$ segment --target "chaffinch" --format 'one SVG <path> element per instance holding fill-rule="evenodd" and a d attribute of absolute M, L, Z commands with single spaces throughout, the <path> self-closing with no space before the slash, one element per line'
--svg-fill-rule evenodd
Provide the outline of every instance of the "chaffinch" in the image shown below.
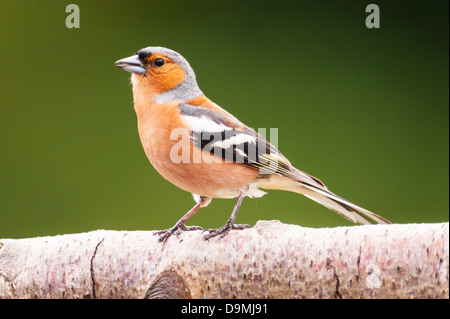
<path fill-rule="evenodd" d="M 191 192 L 196 203 L 171 229 L 160 232 L 160 240 L 164 241 L 177 231 L 202 229 L 201 227 L 184 225 L 198 209 L 208 206 L 212 198 L 239 198 L 227 223 L 222 228 L 209 230 L 205 240 L 218 235 L 224 236 L 232 229 L 242 229 L 249 226 L 235 224 L 236 215 L 244 197 L 260 197 L 266 194 L 262 189 L 274 189 L 290 191 L 302 194 L 330 209 L 354 223 L 369 224 L 368 219 L 378 223 L 390 223 L 385 218 L 360 207 L 334 194 L 318 179 L 295 168 L 281 152 L 260 135 L 206 97 L 198 86 L 195 73 L 185 58 L 175 51 L 162 47 L 148 47 L 140 50 L 130 57 L 117 61 L 116 66 L 131 73 L 131 81 L 140 139 L 147 157 L 156 170 L 166 179 L 183 190 Z"/>

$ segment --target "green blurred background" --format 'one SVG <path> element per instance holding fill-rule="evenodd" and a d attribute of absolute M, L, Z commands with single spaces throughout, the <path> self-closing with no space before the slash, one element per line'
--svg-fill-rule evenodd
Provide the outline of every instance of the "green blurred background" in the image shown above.
<path fill-rule="evenodd" d="M 366 29 L 365 22 L 367 1 L 158 1 L 0 0 L 0 238 L 16 238 L 82 232 L 96 229 L 147 230 L 170 228 L 194 203 L 190 194 L 178 189 L 160 177 L 148 162 L 139 141 L 128 73 L 114 67 L 114 61 L 130 55 L 142 47 L 159 45 L 171 48 L 183 54 L 195 69 L 200 86 L 207 96 L 253 128 L 278 128 L 280 149 L 295 166 L 321 179 L 336 193 L 397 223 L 445 222 L 449 219 L 449 58 L 448 1 L 376 1 L 381 11 L 381 29 Z M 283 222 L 315 227 L 323 227 L 352 224 L 312 201 L 293 193 L 273 191 L 261 199 L 245 199 L 236 222 L 253 225 L 260 219 L 278 219 Z M 221 227 L 229 217 L 236 200 L 216 199 L 192 218 L 190 223 L 207 227 Z M 66 29 L 66 6 L 73 2 L 80 6 L 80 29 Z"/>

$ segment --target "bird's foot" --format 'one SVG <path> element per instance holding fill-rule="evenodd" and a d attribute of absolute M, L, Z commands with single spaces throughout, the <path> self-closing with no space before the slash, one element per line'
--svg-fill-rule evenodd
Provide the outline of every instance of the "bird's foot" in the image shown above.
<path fill-rule="evenodd" d="M 187 226 L 184 224 L 176 224 L 175 226 L 169 229 L 155 232 L 154 235 L 160 236 L 159 238 L 159 242 L 164 242 L 171 236 L 176 233 L 178 233 L 182 231 L 186 231 L 203 230 L 203 228 L 199 226 Z"/>
<path fill-rule="evenodd" d="M 250 227 L 246 224 L 236 224 L 228 222 L 222 227 L 217 229 L 208 229 L 209 234 L 205 235 L 204 239 L 207 240 L 214 237 L 219 236 L 222 238 L 228 234 L 232 229 L 238 230 L 242 230 Z"/>

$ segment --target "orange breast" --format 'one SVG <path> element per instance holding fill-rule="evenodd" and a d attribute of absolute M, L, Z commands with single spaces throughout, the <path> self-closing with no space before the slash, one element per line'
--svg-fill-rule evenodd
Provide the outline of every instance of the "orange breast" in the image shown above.
<path fill-rule="evenodd" d="M 149 160 L 157 171 L 166 179 L 183 190 L 208 197 L 223 198 L 237 197 L 239 190 L 247 187 L 248 183 L 254 181 L 259 174 L 258 170 L 246 166 L 242 164 L 230 163 L 224 163 L 221 159 L 213 158 L 209 152 L 204 152 L 194 148 L 189 137 L 189 131 L 184 126 L 180 119 L 178 105 L 175 101 L 162 105 L 151 103 L 146 106 L 135 104 L 136 111 L 138 115 L 138 126 L 140 138 L 146 154 Z"/>

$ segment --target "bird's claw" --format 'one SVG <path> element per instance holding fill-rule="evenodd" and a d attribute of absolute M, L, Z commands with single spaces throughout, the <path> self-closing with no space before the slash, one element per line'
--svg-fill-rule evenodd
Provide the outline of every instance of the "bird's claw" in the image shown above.
<path fill-rule="evenodd" d="M 209 234 L 205 235 L 203 239 L 208 240 L 213 237 L 220 236 L 221 239 L 222 238 L 228 234 L 232 229 L 238 230 L 242 230 L 250 227 L 246 224 L 234 224 L 228 223 L 223 226 L 223 227 L 216 229 L 212 229 L 204 230 L 209 232 Z"/>
<path fill-rule="evenodd" d="M 171 236 L 176 233 L 181 233 L 179 232 L 186 231 L 203 230 L 203 228 L 199 226 L 187 226 L 183 224 L 176 224 L 175 226 L 169 229 L 160 231 L 154 232 L 154 235 L 160 236 L 159 238 L 159 242 L 164 242 Z"/>

